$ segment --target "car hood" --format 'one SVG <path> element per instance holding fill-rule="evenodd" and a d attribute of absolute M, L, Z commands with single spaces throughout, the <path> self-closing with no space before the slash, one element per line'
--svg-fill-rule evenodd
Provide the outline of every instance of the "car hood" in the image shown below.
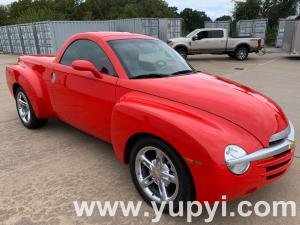
<path fill-rule="evenodd" d="M 179 37 L 181 38 L 175 38 L 168 40 L 174 43 L 183 42 L 188 42 L 192 40 L 189 38 L 183 37 Z"/>
<path fill-rule="evenodd" d="M 247 87 L 231 81 L 219 77 L 200 73 L 191 75 L 152 79 L 128 80 L 132 89 L 165 98 L 203 110 L 211 113 L 228 120 L 237 125 L 243 128 L 256 137 L 264 146 L 268 146 L 270 138 L 272 135 L 285 129 L 288 125 L 288 121 L 280 107 L 273 101 L 267 97 Z"/>

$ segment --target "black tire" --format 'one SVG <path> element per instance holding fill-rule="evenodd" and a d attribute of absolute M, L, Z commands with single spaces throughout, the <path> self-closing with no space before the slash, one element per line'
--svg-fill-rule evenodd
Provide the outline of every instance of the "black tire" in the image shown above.
<path fill-rule="evenodd" d="M 184 59 L 187 59 L 188 53 L 187 49 L 183 47 L 179 47 L 175 49 Z"/>
<path fill-rule="evenodd" d="M 22 123 L 26 128 L 31 129 L 36 129 L 45 126 L 48 120 L 49 119 L 41 119 L 37 118 L 31 104 L 30 100 L 27 95 L 25 91 L 20 87 L 16 90 L 15 94 L 16 106 L 16 107 L 18 115 Z M 25 111 L 29 112 L 29 116 L 25 118 L 24 117 L 24 113 L 22 117 L 21 112 L 21 111 L 24 112 L 24 110 L 20 109 L 19 110 L 21 103 L 18 103 L 20 97 L 26 99 L 27 107 L 25 103 L 23 107 L 27 109 Z"/>
<path fill-rule="evenodd" d="M 174 168 L 177 172 L 172 174 L 175 176 L 177 175 L 178 190 L 172 199 L 174 211 L 178 210 L 180 201 L 185 203 L 188 201 L 193 201 L 195 197 L 194 194 L 194 184 L 191 176 L 185 163 L 181 157 L 175 152 L 175 150 L 166 143 L 156 138 L 152 137 L 148 137 L 140 140 L 135 143 L 131 149 L 130 159 L 129 161 L 130 167 L 130 171 L 133 182 L 137 190 L 145 201 L 151 206 L 151 202 L 156 200 L 151 199 L 142 188 L 136 171 L 137 164 L 136 160 L 140 152 L 144 149 L 149 147 L 153 147 L 158 149 L 162 151 L 167 157 L 164 165 L 169 165 L 169 169 Z M 158 197 L 161 193 L 157 183 L 154 180 L 151 188 L 155 190 L 155 186 L 157 188 L 156 192 Z M 174 189 L 174 185 L 177 187 L 175 184 L 169 183 L 166 187 L 164 183 L 164 185 L 167 191 Z M 169 213 L 169 204 L 167 203 L 164 209 L 164 213 Z M 168 159 L 172 161 L 173 167 L 168 163 Z M 160 207 L 160 203 L 156 202 L 157 206 Z M 154 161 L 152 161 L 152 165 L 155 165 Z M 162 166 L 159 168 L 163 168 L 162 164 L 158 164 Z"/>
<path fill-rule="evenodd" d="M 247 47 L 241 46 L 242 47 L 238 47 L 235 51 L 235 58 L 240 61 L 243 61 L 247 59 L 249 54 L 249 51 Z"/>

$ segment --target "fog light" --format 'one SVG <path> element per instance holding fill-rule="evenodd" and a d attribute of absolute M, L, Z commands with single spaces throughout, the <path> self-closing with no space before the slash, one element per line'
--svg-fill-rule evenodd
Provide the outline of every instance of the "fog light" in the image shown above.
<path fill-rule="evenodd" d="M 239 175 L 243 174 L 249 169 L 250 163 L 251 162 L 246 162 L 234 164 L 230 163 L 231 160 L 233 160 L 241 158 L 247 155 L 247 153 L 245 150 L 238 146 L 234 145 L 230 145 L 225 148 L 225 161 L 227 165 L 227 166 L 232 173 Z"/>

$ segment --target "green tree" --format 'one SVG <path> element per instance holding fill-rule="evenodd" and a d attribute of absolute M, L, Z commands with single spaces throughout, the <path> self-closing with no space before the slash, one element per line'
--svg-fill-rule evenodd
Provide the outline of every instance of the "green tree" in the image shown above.
<path fill-rule="evenodd" d="M 8 24 L 8 11 L 6 6 L 0 5 L 0 26 L 2 26 Z"/>
<path fill-rule="evenodd" d="M 146 17 L 172 17 L 177 16 L 177 8 L 173 7 L 169 7 L 165 1 L 161 0 L 86 0 L 84 4 L 86 11 L 86 16 L 92 19 L 110 19 L 123 18 Z"/>
<path fill-rule="evenodd" d="M 205 20 L 206 21 L 211 21 L 211 18 L 207 16 L 205 12 L 201 11 L 194 10 L 190 8 L 186 8 L 180 13 L 180 17 L 183 19 L 184 23 L 184 29 L 185 33 L 187 33 L 192 31 L 198 28 L 204 27 Z"/>
<path fill-rule="evenodd" d="M 225 16 L 222 16 L 216 19 L 215 21 L 232 21 L 232 17 L 228 15 L 223 15 Z"/>
<path fill-rule="evenodd" d="M 235 5 L 234 9 L 233 16 L 236 21 L 240 20 L 253 19 L 261 18 L 262 10 L 262 0 L 246 0 L 246 2 L 236 2 Z"/>

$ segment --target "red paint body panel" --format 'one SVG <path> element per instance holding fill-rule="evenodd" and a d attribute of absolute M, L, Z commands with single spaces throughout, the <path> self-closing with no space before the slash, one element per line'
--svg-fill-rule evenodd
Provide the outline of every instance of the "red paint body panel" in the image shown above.
<path fill-rule="evenodd" d="M 193 75 L 154 79 L 130 80 L 118 58 L 108 44 L 109 40 L 133 38 L 153 39 L 148 36 L 125 33 L 79 33 L 69 39 L 55 57 L 51 56 L 21 56 L 17 65 L 8 65 L 6 76 L 9 89 L 13 93 L 13 86 L 17 84 L 23 87 L 28 95 L 38 118 L 46 118 L 53 117 L 58 118 L 90 134 L 112 143 L 117 156 L 121 161 L 126 162 L 125 154 L 126 146 L 129 139 L 135 135 L 143 133 L 154 135 L 169 143 L 186 162 L 193 178 L 198 201 L 207 200 L 211 202 L 219 199 L 225 194 L 229 200 L 244 196 L 273 181 L 272 174 L 287 170 L 293 158 L 293 152 L 264 162 L 254 162 L 245 174 L 240 176 L 233 175 L 228 169 L 224 160 L 224 148 L 230 144 L 237 144 L 251 153 L 268 146 L 270 138 L 273 134 L 285 129 L 288 124 L 287 119 L 280 107 L 270 99 L 244 86 L 222 78 L 201 73 Z M 118 77 L 105 75 L 100 79 L 95 78 L 90 72 L 77 71 L 70 67 L 58 64 L 66 48 L 77 39 L 86 39 L 96 42 L 103 50 L 113 65 Z M 281 162 L 287 162 L 282 168 L 266 173 L 266 168 Z M 51 77 L 54 72 L 56 76 L 55 84 L 51 82 Z M 191 160 L 196 161 L 202 165 L 194 165 Z"/>

